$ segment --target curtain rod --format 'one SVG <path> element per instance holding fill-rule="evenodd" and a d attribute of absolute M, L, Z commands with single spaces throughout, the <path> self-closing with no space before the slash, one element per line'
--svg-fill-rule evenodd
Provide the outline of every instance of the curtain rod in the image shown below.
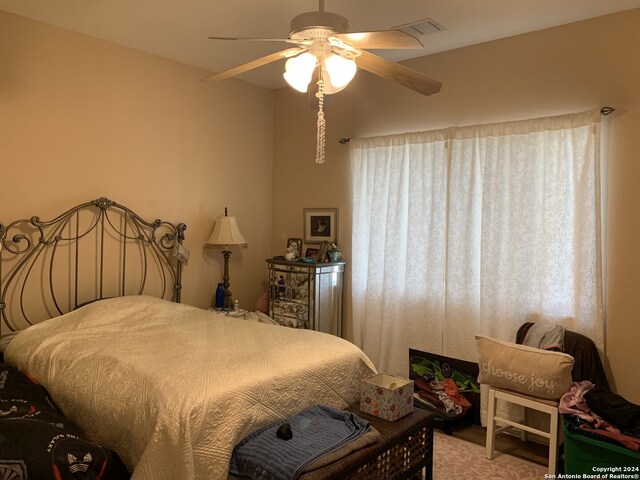
<path fill-rule="evenodd" d="M 603 106 L 600 111 L 601 115 L 605 116 L 614 113 L 616 109 L 612 107 L 608 106 Z M 339 143 L 343 145 L 349 143 L 352 138 L 353 137 L 343 137 L 339 139 Z"/>

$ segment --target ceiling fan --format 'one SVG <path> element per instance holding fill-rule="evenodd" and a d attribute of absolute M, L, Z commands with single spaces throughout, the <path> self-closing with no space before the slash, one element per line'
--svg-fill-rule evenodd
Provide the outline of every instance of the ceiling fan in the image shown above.
<path fill-rule="evenodd" d="M 345 88 L 355 74 L 358 67 L 383 78 L 393 81 L 424 95 L 429 95 L 439 92 L 442 83 L 414 70 L 369 52 L 368 49 L 418 49 L 423 47 L 422 43 L 414 37 L 400 30 L 389 30 L 353 33 L 348 32 L 351 23 L 343 16 L 325 11 L 324 0 L 319 0 L 319 11 L 301 13 L 292 19 L 290 36 L 285 39 L 228 37 L 210 36 L 214 40 L 264 41 L 289 43 L 295 46 L 271 54 L 207 77 L 201 80 L 205 82 L 223 80 L 282 59 L 286 59 L 284 78 L 294 88 L 304 93 L 313 79 L 315 95 L 318 99 L 318 143 L 316 161 L 321 164 L 324 160 L 324 124 L 323 95 L 335 93 Z"/>

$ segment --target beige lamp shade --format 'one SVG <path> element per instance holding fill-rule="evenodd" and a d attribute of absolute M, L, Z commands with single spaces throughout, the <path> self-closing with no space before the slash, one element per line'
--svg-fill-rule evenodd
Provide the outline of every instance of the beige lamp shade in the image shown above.
<path fill-rule="evenodd" d="M 225 248 L 229 246 L 246 247 L 247 243 L 244 237 L 238 227 L 236 219 L 234 216 L 228 216 L 226 215 L 219 217 L 215 223 L 213 231 L 205 245 L 207 247 L 223 247 Z"/>
<path fill-rule="evenodd" d="M 216 300 L 216 308 L 221 308 L 230 309 L 232 306 L 232 294 L 229 288 L 230 284 L 229 269 L 229 258 L 231 254 L 229 247 L 233 246 L 238 247 L 246 247 L 247 243 L 244 237 L 239 230 L 235 217 L 227 215 L 227 210 L 225 207 L 225 215 L 218 218 L 214 226 L 213 231 L 206 243 L 205 247 L 213 248 L 218 247 L 223 249 L 222 253 L 224 257 L 224 273 L 223 277 L 224 295 L 224 300 L 223 305 L 219 305 Z"/>

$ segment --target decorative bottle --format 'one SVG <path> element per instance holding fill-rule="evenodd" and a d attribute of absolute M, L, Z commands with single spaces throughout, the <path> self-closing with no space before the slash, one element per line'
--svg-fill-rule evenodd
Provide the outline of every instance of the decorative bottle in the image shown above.
<path fill-rule="evenodd" d="M 224 288 L 223 283 L 218 283 L 215 296 L 215 308 L 218 309 L 223 309 L 224 307 Z"/>

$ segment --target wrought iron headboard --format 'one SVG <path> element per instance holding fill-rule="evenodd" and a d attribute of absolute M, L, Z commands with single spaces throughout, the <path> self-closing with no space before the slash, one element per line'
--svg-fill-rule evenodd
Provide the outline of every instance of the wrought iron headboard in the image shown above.
<path fill-rule="evenodd" d="M 42 221 L 38 216 L 14 221 L 6 225 L 0 224 L 0 333 L 19 330 L 40 321 L 66 313 L 89 301 L 116 296 L 147 294 L 179 302 L 181 297 L 182 247 L 186 225 L 182 223 L 174 224 L 159 219 L 148 223 L 131 210 L 107 198 L 102 197 L 72 208 L 50 221 Z"/>

